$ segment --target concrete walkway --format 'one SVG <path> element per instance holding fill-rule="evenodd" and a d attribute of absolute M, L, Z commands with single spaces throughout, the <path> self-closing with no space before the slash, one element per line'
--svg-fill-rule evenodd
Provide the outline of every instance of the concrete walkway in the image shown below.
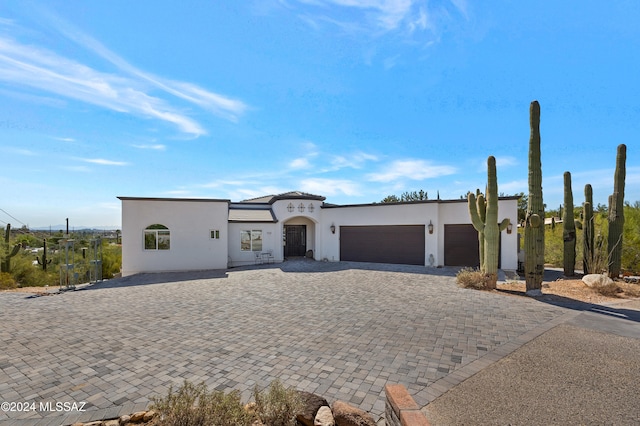
<path fill-rule="evenodd" d="M 142 274 L 88 286 L 82 290 L 44 297 L 27 297 L 23 294 L 0 293 L 0 402 L 29 403 L 25 412 L 0 411 L 1 424 L 56 425 L 110 418 L 147 408 L 151 395 L 165 396 L 170 386 L 179 387 L 185 379 L 194 382 L 204 381 L 210 388 L 241 391 L 246 401 L 255 385 L 266 386 L 277 377 L 286 385 L 322 395 L 330 402 L 341 399 L 372 413 L 376 420 L 384 416 L 384 384 L 397 382 L 406 386 L 419 405 L 424 406 L 464 381 L 552 328 L 577 318 L 583 310 L 560 307 L 532 299 L 459 289 L 455 283 L 455 270 L 393 265 L 291 261 L 284 264 L 191 273 Z M 57 410 L 56 403 L 68 403 L 72 411 Z M 83 411 L 73 410 L 84 402 Z"/>

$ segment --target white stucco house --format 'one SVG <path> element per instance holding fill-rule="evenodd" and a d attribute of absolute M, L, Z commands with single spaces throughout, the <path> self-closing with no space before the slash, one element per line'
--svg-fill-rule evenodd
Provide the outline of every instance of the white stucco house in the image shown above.
<path fill-rule="evenodd" d="M 122 203 L 122 276 L 143 272 L 179 271 L 217 269 L 266 262 L 282 262 L 287 258 L 305 255 L 319 261 L 350 261 L 422 265 L 426 267 L 447 266 L 475 266 L 479 265 L 477 234 L 471 223 L 466 200 L 430 200 L 410 202 L 340 205 L 326 204 L 323 196 L 295 191 L 236 202 L 224 199 L 118 197 Z M 501 232 L 500 268 L 517 269 L 517 234 L 510 229 Z M 499 219 L 509 218 L 513 224 L 517 223 L 517 196 L 499 198 Z"/>

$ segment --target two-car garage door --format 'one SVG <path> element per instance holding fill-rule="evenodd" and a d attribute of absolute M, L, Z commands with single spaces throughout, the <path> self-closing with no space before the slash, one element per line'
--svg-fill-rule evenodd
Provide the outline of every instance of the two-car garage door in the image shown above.
<path fill-rule="evenodd" d="M 379 226 L 340 226 L 340 260 L 345 261 L 403 264 L 425 265 L 425 225 L 381 225 Z"/>

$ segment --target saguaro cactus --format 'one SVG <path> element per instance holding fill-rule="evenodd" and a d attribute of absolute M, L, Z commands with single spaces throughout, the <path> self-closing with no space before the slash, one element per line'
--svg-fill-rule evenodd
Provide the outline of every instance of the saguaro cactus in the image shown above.
<path fill-rule="evenodd" d="M 526 294 L 531 295 L 540 295 L 541 291 L 544 269 L 544 208 L 542 190 L 542 173 L 540 149 L 540 104 L 534 100 L 530 105 L 530 127 L 528 184 L 529 190 L 527 210 L 525 221 L 525 266 Z"/>
<path fill-rule="evenodd" d="M 595 230 L 593 214 L 593 205 L 592 188 L 590 184 L 586 184 L 584 189 L 585 197 L 585 201 L 583 209 L 583 270 L 584 274 L 595 273 L 601 272 L 593 270 L 595 265 L 594 234 Z"/>
<path fill-rule="evenodd" d="M 576 246 L 576 230 L 573 205 L 573 198 L 571 184 L 571 174 L 567 170 L 564 174 L 564 205 L 563 228 L 563 232 L 564 250 L 563 254 L 564 268 L 564 276 L 573 276 L 575 272 Z"/>
<path fill-rule="evenodd" d="M 491 288 L 495 288 L 497 279 L 497 273 L 498 265 L 500 232 L 505 229 L 509 223 L 509 219 L 504 219 L 499 225 L 498 220 L 498 194 L 496 164 L 494 156 L 489 156 L 487 162 L 488 171 L 487 174 L 487 179 L 486 202 L 480 193 L 477 199 L 473 193 L 469 193 L 468 198 L 469 211 L 474 228 L 478 231 L 480 241 L 480 234 L 484 234 L 484 250 L 480 250 L 481 259 L 480 257 L 481 271 L 490 278 L 489 283 Z M 484 212 L 484 221 L 482 217 Z"/>
<path fill-rule="evenodd" d="M 614 177 L 614 190 L 613 194 L 609 196 L 608 233 L 608 244 L 607 248 L 608 256 L 608 273 L 611 278 L 615 278 L 619 277 L 621 270 L 622 244 L 624 221 L 624 193 L 626 170 L 626 145 L 620 144 L 617 148 L 616 167 Z"/>
<path fill-rule="evenodd" d="M 473 220 L 474 215 L 478 215 L 478 222 L 483 224 L 486 220 L 486 207 L 487 205 L 485 197 L 478 188 L 474 199 L 473 193 L 468 193 L 468 204 L 473 224 Z M 484 243 L 485 241 L 484 226 L 477 226 L 474 222 L 474 227 L 478 232 L 479 256 L 480 269 L 483 273 L 485 270 Z"/>
<path fill-rule="evenodd" d="M 51 263 L 53 261 L 50 259 L 47 260 L 47 246 L 46 239 L 43 239 L 43 251 L 42 260 L 38 257 L 36 257 L 37 263 L 42 266 L 42 270 L 45 271 L 47 270 L 47 265 Z"/>
<path fill-rule="evenodd" d="M 10 233 L 11 225 L 7 224 L 5 232 L 5 251 L 4 258 L 1 264 L 0 271 L 9 273 L 11 269 L 10 259 L 15 256 L 19 252 L 20 246 L 19 244 L 14 245 L 11 249 L 9 245 Z"/>

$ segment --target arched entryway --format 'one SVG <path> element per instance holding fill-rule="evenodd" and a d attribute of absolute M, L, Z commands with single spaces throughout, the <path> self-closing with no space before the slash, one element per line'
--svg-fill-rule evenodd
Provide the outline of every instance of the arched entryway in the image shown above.
<path fill-rule="evenodd" d="M 283 230 L 283 254 L 285 258 L 305 256 L 309 250 L 315 251 L 315 222 L 307 217 L 299 216 L 290 219 L 284 223 Z"/>

